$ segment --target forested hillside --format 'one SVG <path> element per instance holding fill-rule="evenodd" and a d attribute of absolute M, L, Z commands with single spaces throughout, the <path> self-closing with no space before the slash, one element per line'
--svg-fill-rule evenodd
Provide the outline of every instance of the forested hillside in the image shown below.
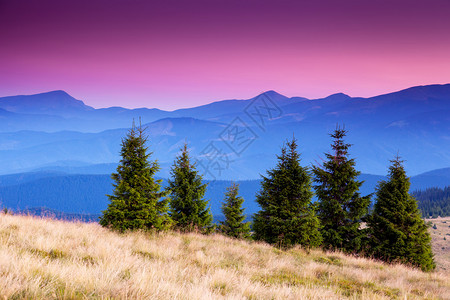
<path fill-rule="evenodd" d="M 78 174 L 69 174 L 58 172 L 35 172 L 29 173 L 15 174 L 0 176 L 0 206 L 15 210 L 23 210 L 28 209 L 40 215 L 43 210 L 34 210 L 38 207 L 44 207 L 56 211 L 68 213 L 99 215 L 107 206 L 107 194 L 112 192 L 112 182 L 110 175 Z M 437 216 L 442 209 L 442 216 L 449 216 L 449 188 L 439 184 L 439 188 L 431 188 L 426 190 L 432 182 L 440 183 L 439 178 L 447 179 L 439 174 L 433 177 L 431 171 L 428 176 L 420 175 L 411 177 L 411 188 L 419 203 L 419 207 L 425 217 Z M 223 199 L 226 188 L 231 182 L 227 180 L 217 180 L 204 182 L 208 183 L 206 198 L 210 200 L 212 212 L 216 220 L 220 219 L 220 203 Z M 240 194 L 245 200 L 243 205 L 246 209 L 245 213 L 249 215 L 254 213 L 259 209 L 255 199 L 255 194 L 260 188 L 260 180 L 243 180 L 237 182 L 240 186 Z M 359 180 L 365 181 L 361 189 L 361 195 L 373 193 L 378 181 L 385 180 L 384 176 L 361 174 Z M 82 215 L 82 219 L 91 219 Z M 442 180 L 442 184 L 449 181 Z M 442 198 L 445 194 L 447 198 Z"/>
<path fill-rule="evenodd" d="M 419 191 L 415 191 L 413 194 L 417 200 L 423 217 L 431 217 L 435 218 L 439 216 L 442 217 L 450 216 L 450 185 L 442 189 L 437 187 Z"/>

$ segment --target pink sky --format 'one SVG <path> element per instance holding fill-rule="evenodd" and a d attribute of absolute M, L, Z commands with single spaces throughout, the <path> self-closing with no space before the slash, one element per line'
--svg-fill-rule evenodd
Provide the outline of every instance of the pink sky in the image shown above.
<path fill-rule="evenodd" d="M 418 1 L 396 0 L 391 1 L 331 0 L 314 2 L 251 0 L 158 1 L 130 0 L 79 0 L 70 2 L 58 0 L 0 0 L 0 96 L 37 93 L 53 90 L 63 90 L 92 106 L 155 107 L 169 110 L 184 107 L 189 107 L 224 99 L 243 99 L 252 97 L 266 90 L 275 90 L 288 96 L 321 97 L 338 92 L 365 97 L 398 90 L 416 85 L 450 82 L 450 40 L 448 32 L 450 28 L 450 2 L 444 0 Z"/>

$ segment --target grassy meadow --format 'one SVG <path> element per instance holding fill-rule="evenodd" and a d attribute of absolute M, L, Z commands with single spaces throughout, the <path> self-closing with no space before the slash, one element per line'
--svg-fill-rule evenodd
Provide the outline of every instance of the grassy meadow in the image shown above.
<path fill-rule="evenodd" d="M 372 260 L 315 250 L 309 252 L 297 247 L 285 252 L 263 243 L 249 242 L 231 239 L 220 235 L 181 234 L 172 232 L 159 234 L 138 232 L 119 234 L 109 231 L 94 223 L 65 222 L 51 219 L 0 214 L 0 295 L 6 299 L 32 299 L 36 298 L 53 299 L 108 299 L 112 298 L 129 299 L 450 299 L 450 273 L 441 264 L 436 272 L 427 273 L 402 265 L 390 265 Z M 447 223 L 434 220 L 437 224 L 450 225 L 450 218 Z M 447 259 L 437 256 L 438 265 Z"/>
<path fill-rule="evenodd" d="M 450 217 L 440 218 L 431 219 L 427 219 L 426 222 L 431 222 L 432 224 L 429 230 L 432 238 L 432 246 L 433 252 L 435 256 L 435 260 L 437 264 L 437 270 L 441 270 L 445 272 L 450 273 Z"/>

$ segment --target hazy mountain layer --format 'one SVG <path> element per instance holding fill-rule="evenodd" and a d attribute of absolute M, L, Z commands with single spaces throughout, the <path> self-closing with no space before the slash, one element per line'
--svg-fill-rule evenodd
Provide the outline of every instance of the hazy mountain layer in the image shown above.
<path fill-rule="evenodd" d="M 369 98 L 353 98 L 343 94 L 335 94 L 322 99 L 311 100 L 299 97 L 288 98 L 273 91 L 269 91 L 249 100 L 228 100 L 197 107 L 169 112 L 156 109 L 127 109 L 118 107 L 95 109 L 61 91 L 28 96 L 0 97 L 0 174 L 4 174 L 61 167 L 88 168 L 91 174 L 102 173 L 105 165 L 116 164 L 119 160 L 120 141 L 133 121 L 140 117 L 148 129 L 150 150 L 163 166 L 161 176 L 166 177 L 177 152 L 185 141 L 189 142 L 192 155 L 198 160 L 198 165 L 208 179 L 256 179 L 269 168 L 273 167 L 281 146 L 286 139 L 295 136 L 299 141 L 302 163 L 308 165 L 319 163 L 329 149 L 330 139 L 328 135 L 338 124 L 343 125 L 349 130 L 347 141 L 353 144 L 350 152 L 357 162 L 357 168 L 365 173 L 384 174 L 391 159 L 398 153 L 406 160 L 406 167 L 410 176 L 450 165 L 450 84 L 415 87 L 401 91 Z"/>

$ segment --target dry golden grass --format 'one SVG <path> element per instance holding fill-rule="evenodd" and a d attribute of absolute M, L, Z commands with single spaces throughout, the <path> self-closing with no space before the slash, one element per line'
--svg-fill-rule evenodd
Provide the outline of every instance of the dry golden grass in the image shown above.
<path fill-rule="evenodd" d="M 281 251 L 266 244 L 234 240 L 220 235 L 204 236 L 197 234 L 164 233 L 154 235 L 138 232 L 121 235 L 104 229 L 97 224 L 73 223 L 22 216 L 2 215 L 0 219 L 0 295 L 7 299 L 38 298 L 78 299 L 95 298 L 166 299 L 372 299 L 450 299 L 450 282 L 448 274 L 442 272 L 424 273 L 419 270 L 400 265 L 389 265 L 371 260 L 315 250 L 309 253 L 297 247 L 288 251 Z"/>
<path fill-rule="evenodd" d="M 426 222 L 432 222 L 433 225 L 437 225 L 435 230 L 432 226 L 429 230 L 432 238 L 432 242 L 433 252 L 435 256 L 435 260 L 437 264 L 437 269 L 446 272 L 450 275 L 450 217 L 440 218 L 442 217 L 434 219 L 427 219 Z"/>

